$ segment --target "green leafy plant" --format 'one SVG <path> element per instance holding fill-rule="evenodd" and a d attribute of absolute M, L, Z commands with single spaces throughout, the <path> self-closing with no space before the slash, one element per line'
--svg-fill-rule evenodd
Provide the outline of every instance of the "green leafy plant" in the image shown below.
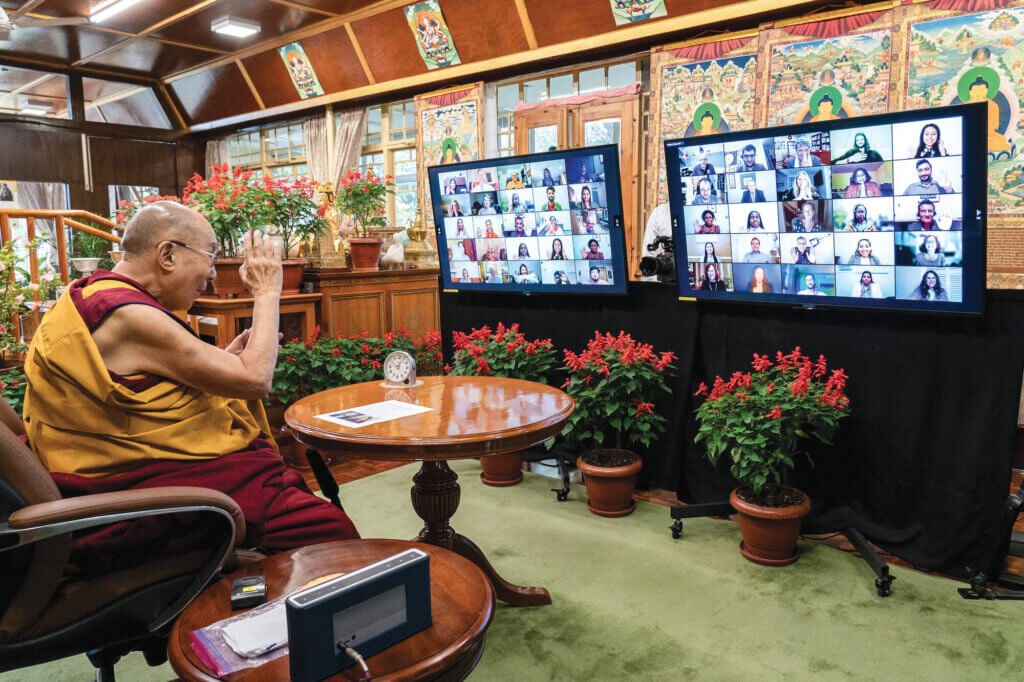
<path fill-rule="evenodd" d="M 676 357 L 672 352 L 655 353 L 651 345 L 639 343 L 623 330 L 618 335 L 596 332 L 584 351 L 578 354 L 568 349 L 564 351 L 564 371 L 569 375 L 562 387 L 576 402 L 576 408 L 561 434 L 569 446 L 584 450 L 611 444 L 620 449 L 623 445 L 642 444 L 647 447 L 664 430 L 667 420 L 656 412 L 655 398 L 671 392 L 665 380 L 673 370 L 671 363 Z"/>
<path fill-rule="evenodd" d="M 320 328 L 316 327 L 313 334 L 306 340 L 295 338 L 281 347 L 274 375 L 271 394 L 266 400 L 267 404 L 289 404 L 314 393 L 344 385 L 383 379 L 383 362 L 388 354 L 399 349 L 408 352 L 416 359 L 418 375 L 427 376 L 440 373 L 442 359 L 440 333 L 433 330 L 420 338 L 413 338 L 404 328 L 389 332 L 382 339 L 364 335 L 338 338 L 325 338 L 320 336 Z"/>
<path fill-rule="evenodd" d="M 844 393 L 847 377 L 841 368 L 829 374 L 826 358 L 822 355 L 814 362 L 797 348 L 787 355 L 777 352 L 774 365 L 766 356 L 753 355 L 752 372 L 735 372 L 727 382 L 717 376 L 711 389 L 702 382 L 695 396 L 707 396 L 695 413 L 699 427 L 694 442 L 706 442 L 708 459 L 714 464 L 724 455 L 730 465 L 730 471 L 739 484 L 744 499 L 765 506 L 779 506 L 780 488 L 784 488 L 797 456 L 802 453 L 801 442 L 811 436 L 830 445 L 840 419 L 849 414 L 849 399 Z"/>
<path fill-rule="evenodd" d="M 18 239 L 12 238 L 0 247 L 0 355 L 6 356 L 25 352 L 27 347 L 16 334 L 18 328 L 15 322 L 18 315 L 33 309 L 35 288 L 29 283 L 27 273 L 19 267 L 20 259 L 15 249 Z M 25 246 L 29 250 L 33 250 L 38 242 L 30 242 Z"/>
<path fill-rule="evenodd" d="M 329 223 L 325 216 L 326 206 L 318 206 L 315 200 L 316 184 L 312 179 L 304 177 L 291 181 L 270 179 L 268 183 L 265 176 L 264 186 L 268 193 L 268 199 L 272 204 L 272 221 L 277 227 L 283 243 L 282 253 L 286 255 L 301 242 L 307 242 L 329 230 Z"/>
<path fill-rule="evenodd" d="M 368 227 L 387 227 L 384 205 L 386 195 L 394 193 L 394 178 L 390 175 L 381 178 L 369 170 L 364 173 L 358 170 L 350 171 L 341 179 L 335 201 L 337 210 L 340 214 L 352 216 L 356 237 L 366 237 Z"/>
<path fill-rule="evenodd" d="M 453 332 L 453 343 L 455 351 L 451 365 L 445 369 L 452 375 L 476 375 L 515 378 L 547 384 L 549 375 L 555 364 L 555 351 L 550 339 L 528 341 L 520 331 L 518 323 L 506 327 L 500 322 L 494 331 L 487 326 L 472 330 L 469 334 Z"/>
<path fill-rule="evenodd" d="M 17 369 L 12 369 L 0 375 L 0 394 L 11 406 L 17 414 L 21 415 L 23 407 L 25 393 L 27 388 L 27 377 L 23 372 Z"/>
<path fill-rule="evenodd" d="M 108 253 L 115 247 L 113 243 L 99 236 L 77 230 L 71 230 L 71 258 L 100 258 L 98 269 L 110 270 L 114 264 Z M 71 278 L 76 279 L 82 275 L 71 262 Z"/>
<path fill-rule="evenodd" d="M 211 224 L 219 243 L 219 254 L 223 257 L 233 257 L 240 251 L 242 236 L 248 232 L 262 229 L 266 225 L 274 223 L 274 194 L 276 182 L 266 174 L 257 181 L 252 171 L 236 168 L 230 174 L 226 163 L 219 166 L 213 166 L 211 176 L 205 179 L 195 172 L 183 192 L 181 202 L 200 212 Z"/>

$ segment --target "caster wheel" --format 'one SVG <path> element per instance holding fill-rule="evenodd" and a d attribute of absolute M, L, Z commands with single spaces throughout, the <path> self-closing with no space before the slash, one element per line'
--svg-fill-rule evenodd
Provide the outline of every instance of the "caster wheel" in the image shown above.
<path fill-rule="evenodd" d="M 875 582 L 877 593 L 879 597 L 888 597 L 891 593 L 891 580 L 881 579 L 883 578 L 877 578 Z"/>
<path fill-rule="evenodd" d="M 683 525 L 681 520 L 677 520 L 670 526 L 671 532 L 673 539 L 680 539 L 682 535 Z"/>

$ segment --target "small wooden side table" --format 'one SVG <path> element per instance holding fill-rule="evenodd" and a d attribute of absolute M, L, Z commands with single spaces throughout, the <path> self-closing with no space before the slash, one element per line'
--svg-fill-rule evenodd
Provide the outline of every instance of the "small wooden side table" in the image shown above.
<path fill-rule="evenodd" d="M 263 575 L 266 579 L 268 600 L 296 591 L 317 578 L 335 573 L 350 572 L 391 555 L 412 548 L 420 549 L 430 554 L 432 626 L 367 659 L 374 680 L 462 680 L 473 670 L 483 652 L 485 636 L 494 614 L 495 598 L 490 583 L 481 570 L 465 558 L 441 548 L 400 540 L 373 539 L 341 541 L 308 546 L 272 556 L 234 572 L 207 588 L 185 610 L 173 627 L 168 642 L 168 657 L 174 672 L 185 680 L 211 682 L 218 679 L 201 662 L 191 646 L 190 633 L 233 615 L 228 602 L 232 580 L 249 575 Z M 241 670 L 229 676 L 231 681 L 262 682 L 289 679 L 289 659 L 286 654 L 257 668 Z M 363 680 L 362 672 L 357 664 L 327 679 L 334 680 Z"/>
<path fill-rule="evenodd" d="M 197 298 L 188 313 L 190 327 L 199 334 L 199 316 L 214 317 L 218 320 L 215 344 L 225 348 L 241 331 L 238 327 L 238 320 L 253 317 L 254 298 L 237 298 L 231 299 L 201 296 Z M 318 293 L 281 296 L 280 302 L 280 314 L 297 313 L 301 315 L 302 338 L 307 338 L 312 334 L 316 321 L 316 312 L 322 295 Z"/>

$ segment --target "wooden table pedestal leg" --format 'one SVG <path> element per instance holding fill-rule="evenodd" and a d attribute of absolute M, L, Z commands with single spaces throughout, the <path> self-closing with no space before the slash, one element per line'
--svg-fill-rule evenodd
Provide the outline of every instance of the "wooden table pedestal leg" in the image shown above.
<path fill-rule="evenodd" d="M 456 533 L 448 523 L 458 507 L 460 499 L 460 487 L 457 482 L 457 474 L 450 469 L 446 461 L 424 461 L 420 470 L 413 478 L 414 485 L 411 491 L 413 509 L 426 524 L 414 540 L 435 545 L 456 552 L 476 564 L 489 578 L 494 588 L 497 599 L 514 606 L 534 606 L 551 604 L 551 599 L 547 590 L 541 587 L 521 587 L 505 581 L 490 564 L 481 550 L 470 540 Z"/>

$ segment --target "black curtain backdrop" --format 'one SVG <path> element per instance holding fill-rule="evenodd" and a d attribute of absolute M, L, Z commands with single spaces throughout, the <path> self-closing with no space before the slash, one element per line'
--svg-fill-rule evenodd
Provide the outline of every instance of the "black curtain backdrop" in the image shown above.
<path fill-rule="evenodd" d="M 847 388 L 852 408 L 833 447 L 809 444 L 815 465 L 800 461 L 793 482 L 811 496 L 814 508 L 804 530 L 823 533 L 854 525 L 881 548 L 920 567 L 962 577 L 985 562 L 996 549 L 1009 482 L 1024 359 L 1024 298 L 1009 292 L 989 292 L 983 317 L 935 316 L 887 311 L 798 309 L 781 306 L 678 301 L 675 284 L 631 283 L 628 297 L 535 295 L 458 292 L 440 294 L 446 356 L 451 357 L 451 332 L 518 321 L 527 337 L 552 338 L 557 349 L 581 350 L 594 331 L 626 331 L 660 351 L 673 351 L 678 355 L 672 395 L 659 402 L 658 410 L 670 420 L 667 432 L 644 455 L 641 483 L 676 491 L 687 502 L 723 501 L 734 484 L 725 467 L 711 468 L 702 447 L 693 443 L 695 399 L 691 396 L 699 383 L 749 368 L 753 353 L 774 355 L 799 345 L 807 355 L 826 354 L 831 368 L 843 367 L 850 378 Z"/>

